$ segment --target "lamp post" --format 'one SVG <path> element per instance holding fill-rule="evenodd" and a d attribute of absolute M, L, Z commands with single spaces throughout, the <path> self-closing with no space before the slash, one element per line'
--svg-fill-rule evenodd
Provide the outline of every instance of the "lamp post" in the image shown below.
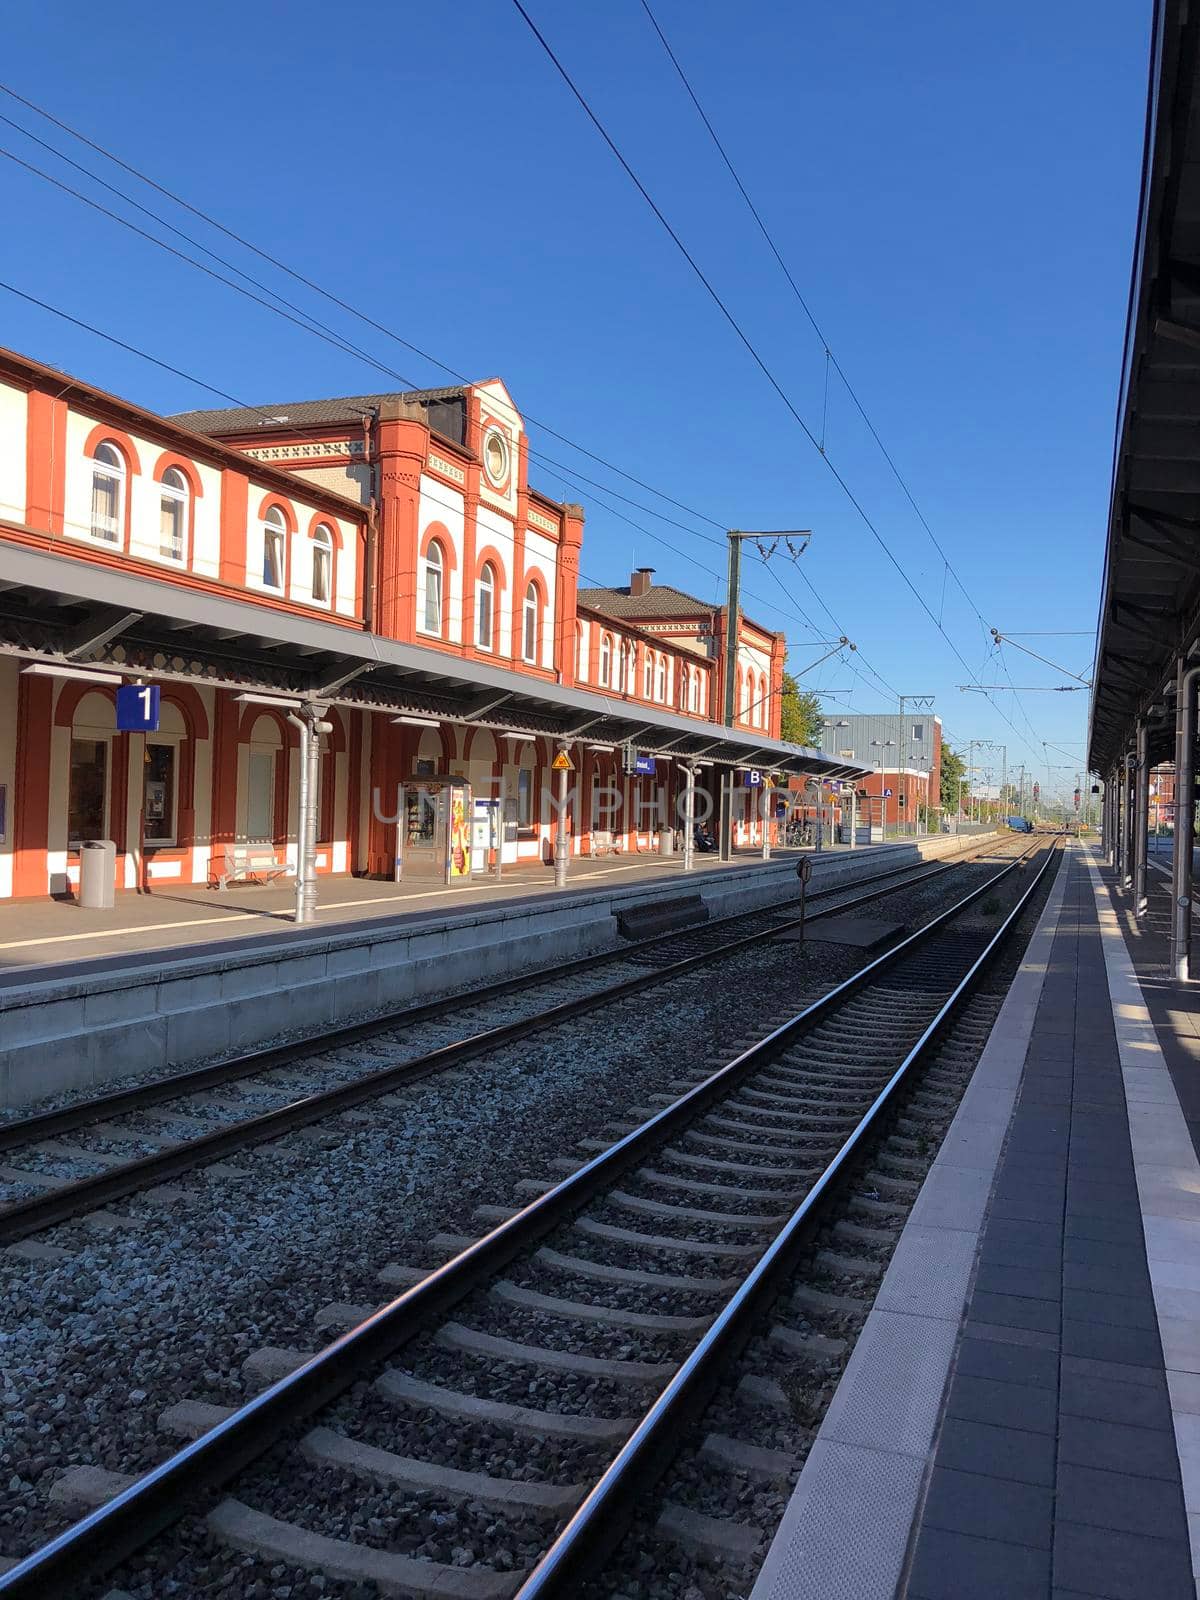
<path fill-rule="evenodd" d="M 886 756 L 882 756 L 881 761 L 881 820 L 882 842 L 886 843 Z M 885 750 L 896 746 L 896 740 L 871 740 L 871 747 Z"/>

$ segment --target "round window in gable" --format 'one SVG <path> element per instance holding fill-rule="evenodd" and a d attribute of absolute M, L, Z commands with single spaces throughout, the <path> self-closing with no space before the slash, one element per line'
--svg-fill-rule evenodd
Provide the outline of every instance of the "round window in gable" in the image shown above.
<path fill-rule="evenodd" d="M 483 453 L 485 469 L 494 485 L 503 486 L 508 479 L 510 458 L 508 442 L 502 433 L 493 427 L 485 436 Z"/>

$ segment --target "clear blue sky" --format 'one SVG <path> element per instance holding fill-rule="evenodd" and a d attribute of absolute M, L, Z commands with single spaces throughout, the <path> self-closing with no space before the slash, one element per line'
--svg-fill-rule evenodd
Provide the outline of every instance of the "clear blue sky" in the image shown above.
<path fill-rule="evenodd" d="M 508 0 L 462 0 L 452 7 L 210 3 L 200 10 L 120 2 L 100 19 L 76 0 L 55 0 L 8 16 L 3 80 L 462 373 L 503 376 L 524 411 L 704 515 L 680 513 L 533 428 L 533 448 L 686 523 L 689 532 L 624 507 L 679 554 L 616 519 L 593 495 L 535 465 L 539 486 L 588 505 L 585 577 L 622 583 L 632 562 L 655 565 L 662 580 L 717 598 L 724 568 L 718 525 L 814 528 L 802 567 L 839 624 L 893 690 L 932 694 L 950 737 L 1007 740 L 1010 764 L 1043 759 L 1042 738 L 1083 754 L 1085 693 L 986 697 L 958 691 L 967 674 L 584 117 Z M 843 6 L 657 0 L 655 12 L 844 369 L 985 620 L 1006 633 L 1094 628 L 1141 146 L 1150 0 Z M 5 161 L 0 164 L 7 227 L 1 277 L 252 404 L 389 388 L 393 380 L 238 297 Z M 637 0 L 527 0 L 531 13 L 816 434 L 824 407 L 825 354 L 748 216 Z M 976 613 L 954 584 L 835 377 L 824 431 L 829 456 L 981 681 L 1005 681 Z M 219 403 L 196 388 L 0 292 L 0 341 L 162 411 Z M 799 668 L 838 630 L 791 568 L 775 567 L 794 601 L 752 560 L 746 609 L 787 633 Z M 444 373 L 237 252 L 233 258 L 419 386 L 447 381 Z M 885 710 L 888 696 L 870 676 L 834 662 L 806 679 L 834 706 Z M 1078 673 L 1090 669 L 1090 638 L 1025 640 Z M 84 188 L 85 184 L 1 123 L 0 144 Z M 1004 660 L 1016 685 L 1066 682 L 1009 647 Z M 162 202 L 77 146 L 70 153 L 151 205 Z M 67 139 L 2 96 L 0 111 L 68 149 Z"/>

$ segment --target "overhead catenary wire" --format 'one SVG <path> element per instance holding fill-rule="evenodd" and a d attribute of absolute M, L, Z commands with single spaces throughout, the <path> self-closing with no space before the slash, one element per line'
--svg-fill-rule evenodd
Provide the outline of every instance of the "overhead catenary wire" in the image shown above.
<path fill-rule="evenodd" d="M 521 0 L 511 1 L 552 66 L 687 264 L 736 337 L 833 476 L 837 484 L 885 556 L 969 676 L 975 676 L 969 664 L 921 594 L 828 453 L 820 449 L 819 442 L 767 362 L 650 193 Z M 1024 743 L 1025 736 L 1000 708 L 993 707 Z"/>
<path fill-rule="evenodd" d="M 143 205 L 125 192 L 110 183 L 9 118 L 0 113 L 0 121 L 27 137 L 78 172 L 98 183 L 107 191 L 134 207 L 138 212 L 165 227 L 172 233 L 243 279 L 262 293 L 255 293 L 165 241 L 158 239 L 144 229 L 49 173 L 0 146 L 0 154 L 28 172 L 121 226 L 125 227 L 142 239 L 248 299 L 259 306 L 280 316 L 286 321 L 337 349 L 362 361 L 412 390 L 420 387 L 416 380 L 384 363 L 370 352 L 352 343 L 339 333 L 243 270 L 169 222 L 158 213 Z M 600 485 L 575 469 L 546 456 L 531 448 L 530 453 L 531 458 L 561 475 L 559 480 L 576 489 L 583 485 L 594 491 L 600 489 L 648 514 L 714 546 L 723 548 L 724 541 L 695 528 L 691 528 L 657 509 L 624 495 L 607 485 Z M 704 567 L 686 552 L 626 517 L 626 521 L 688 562 L 707 572 L 711 570 Z M 686 507 L 681 508 L 718 528 L 725 527 L 719 520 Z M 747 596 L 776 610 L 773 603 L 747 590 Z M 249 406 L 245 409 L 256 410 L 266 420 L 271 420 L 269 412 L 262 407 Z M 664 499 L 671 500 L 661 491 L 647 484 L 649 491 Z M 621 476 L 629 477 L 600 457 L 595 457 Z M 223 396 L 223 392 L 203 383 L 201 387 Z M 608 506 L 611 515 L 621 516 L 614 507 Z M 100 149 L 79 135 L 75 135 L 93 148 Z M 545 426 L 532 417 L 526 418 L 540 427 Z M 249 249 L 256 248 L 236 236 Z M 567 439 L 572 448 L 580 448 Z M 454 370 L 442 365 L 445 372 Z M 265 257 L 274 264 L 275 258 Z M 416 351 L 416 346 L 407 346 Z M 12 95 L 12 90 L 4 90 Z M 279 301 L 277 306 L 271 301 Z M 811 589 L 811 581 L 806 579 Z M 115 162 L 119 158 L 111 157 Z"/>

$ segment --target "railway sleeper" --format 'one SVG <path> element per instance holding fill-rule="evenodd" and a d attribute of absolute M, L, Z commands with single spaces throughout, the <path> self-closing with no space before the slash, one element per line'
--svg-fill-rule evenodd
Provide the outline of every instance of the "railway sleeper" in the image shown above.
<path fill-rule="evenodd" d="M 523 1572 L 506 1573 L 480 1567 L 458 1568 L 398 1554 L 312 1532 L 296 1524 L 271 1516 L 231 1497 L 222 1501 L 207 1517 L 207 1527 L 218 1543 L 268 1561 L 281 1562 L 343 1581 L 374 1583 L 383 1595 L 415 1595 L 436 1600 L 508 1600 L 522 1580 Z"/>
<path fill-rule="evenodd" d="M 757 1529 L 730 1519 L 712 1517 L 668 1501 L 662 1508 L 655 1526 L 656 1534 L 689 1552 L 708 1558 L 712 1557 L 744 1567 L 755 1561 L 762 1542 L 762 1535 Z"/>
<path fill-rule="evenodd" d="M 804 1181 L 818 1175 L 821 1169 L 819 1163 L 787 1167 L 761 1166 L 747 1167 L 744 1162 L 730 1161 L 667 1148 L 659 1152 L 659 1159 L 706 1171 L 744 1175 L 752 1174 L 756 1177 L 769 1177 L 797 1181 Z"/>
<path fill-rule="evenodd" d="M 553 1520 L 571 1513 L 588 1492 L 585 1484 L 561 1486 L 499 1478 L 485 1474 L 428 1463 L 418 1458 L 405 1457 L 347 1437 L 325 1427 L 317 1427 L 301 1438 L 299 1449 L 306 1458 L 321 1466 L 418 1493 L 431 1493 L 460 1502 L 476 1501 L 496 1509 L 521 1512 Z"/>
<path fill-rule="evenodd" d="M 507 1280 L 502 1280 L 489 1288 L 489 1297 L 501 1303 L 570 1321 L 593 1322 L 609 1326 L 675 1334 L 698 1335 L 708 1328 L 712 1317 L 693 1317 L 632 1311 L 546 1295 Z"/>
<path fill-rule="evenodd" d="M 869 1308 L 869 1302 L 853 1296 L 833 1293 L 801 1285 L 790 1294 L 789 1303 L 793 1310 L 801 1314 L 813 1312 L 841 1315 L 860 1315 Z"/>
<path fill-rule="evenodd" d="M 616 1285 L 646 1288 L 656 1291 L 669 1290 L 715 1294 L 728 1294 L 739 1286 L 741 1279 L 737 1277 L 716 1278 L 653 1272 L 635 1268 L 621 1267 L 542 1247 L 532 1258 L 538 1265 L 576 1276 Z"/>
<path fill-rule="evenodd" d="M 610 1243 L 633 1246 L 650 1251 L 745 1260 L 750 1260 L 761 1254 L 761 1246 L 757 1244 L 744 1245 L 721 1242 L 704 1241 L 649 1234 L 600 1222 L 588 1217 L 579 1217 L 572 1224 L 577 1231 Z"/>
<path fill-rule="evenodd" d="M 579 1442 L 611 1445 L 623 1442 L 637 1425 L 637 1418 L 606 1419 L 575 1414 L 550 1412 L 492 1400 L 431 1384 L 403 1372 L 388 1370 L 375 1381 L 372 1391 L 390 1405 L 413 1411 L 430 1411 L 454 1421 L 492 1426 L 533 1438 L 559 1437 Z"/>
<path fill-rule="evenodd" d="M 836 1222 L 831 1231 L 834 1239 L 876 1247 L 889 1246 L 895 1239 L 898 1229 L 880 1229 L 856 1223 L 843 1218 Z"/>
<path fill-rule="evenodd" d="M 651 1363 L 592 1357 L 578 1353 L 525 1344 L 468 1327 L 456 1322 L 449 1322 L 438 1328 L 433 1341 L 441 1347 L 481 1359 L 533 1367 L 538 1370 L 568 1372 L 586 1376 L 638 1383 L 665 1383 L 677 1369 L 673 1363 Z"/>
<path fill-rule="evenodd" d="M 789 1452 L 749 1443 L 729 1435 L 711 1432 L 704 1440 L 698 1452 L 702 1459 L 731 1471 L 765 1481 L 790 1481 L 797 1471 L 799 1464 L 795 1456 Z"/>
<path fill-rule="evenodd" d="M 671 1204 L 630 1194 L 626 1191 L 612 1190 L 605 1198 L 608 1202 L 625 1210 L 673 1221 L 710 1223 L 737 1229 L 759 1229 L 776 1227 L 782 1224 L 790 1213 L 784 1212 L 756 1215 L 717 1211 Z"/>
<path fill-rule="evenodd" d="M 788 1200 L 789 1192 L 776 1189 L 762 1189 L 686 1178 L 678 1175 L 643 1169 L 637 1174 L 639 1181 L 649 1184 L 658 1185 L 678 1191 L 722 1198 L 768 1201 Z"/>
<path fill-rule="evenodd" d="M 844 1358 L 850 1348 L 847 1339 L 810 1332 L 802 1332 L 782 1324 L 776 1324 L 771 1328 L 767 1338 L 770 1346 L 791 1357 L 814 1363 L 820 1363 Z"/>

